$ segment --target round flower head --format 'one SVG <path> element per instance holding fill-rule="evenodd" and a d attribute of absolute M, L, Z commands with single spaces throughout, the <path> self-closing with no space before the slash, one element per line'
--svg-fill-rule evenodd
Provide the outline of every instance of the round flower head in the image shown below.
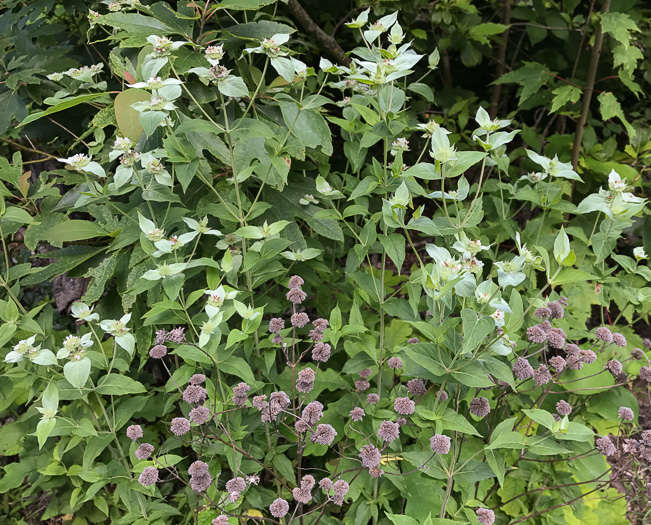
<path fill-rule="evenodd" d="M 331 425 L 327 424 L 319 424 L 315 430 L 310 438 L 313 443 L 317 443 L 321 445 L 330 445 L 334 440 L 337 435 L 337 433 Z"/>
<path fill-rule="evenodd" d="M 536 344 L 539 344 L 544 342 L 546 338 L 546 334 L 538 325 L 531 327 L 527 328 L 527 336 L 530 341 Z"/>
<path fill-rule="evenodd" d="M 319 487 L 323 490 L 327 492 L 328 491 L 332 488 L 333 484 L 333 482 L 328 478 L 324 478 L 319 481 Z"/>
<path fill-rule="evenodd" d="M 306 504 L 310 502 L 312 498 L 311 491 L 301 488 L 297 487 L 292 490 L 292 494 L 295 501 L 302 504 Z"/>
<path fill-rule="evenodd" d="M 189 414 L 190 421 L 196 424 L 202 424 L 208 421 L 211 417 L 211 413 L 209 409 L 205 407 L 198 407 L 192 409 Z"/>
<path fill-rule="evenodd" d="M 362 447 L 360 451 L 359 456 L 362 462 L 362 466 L 366 468 L 376 467 L 379 466 L 381 459 L 381 452 L 374 445 L 368 444 Z"/>
<path fill-rule="evenodd" d="M 177 417 L 172 419 L 170 431 L 178 436 L 184 435 L 186 433 L 190 430 L 190 422 L 186 419 L 181 417 Z"/>
<path fill-rule="evenodd" d="M 311 368 L 307 368 L 298 372 L 298 376 L 296 384 L 296 388 L 299 392 L 304 393 L 308 393 L 312 390 L 314 386 L 315 377 L 315 373 Z"/>
<path fill-rule="evenodd" d="M 209 471 L 209 466 L 203 461 L 198 460 L 193 462 L 188 469 L 188 474 L 191 476 L 199 476 L 207 474 Z"/>
<path fill-rule="evenodd" d="M 563 357 L 559 356 L 552 356 L 554 357 L 550 358 L 549 362 L 553 369 L 558 373 L 559 373 L 564 369 L 566 365 L 566 361 Z"/>
<path fill-rule="evenodd" d="M 414 396 L 424 395 L 427 391 L 425 384 L 422 380 L 418 379 L 412 379 L 407 382 L 407 389 L 410 394 Z"/>
<path fill-rule="evenodd" d="M 346 481 L 342 480 L 337 480 L 333 485 L 334 496 L 333 497 L 333 502 L 340 507 L 343 503 L 345 495 L 349 492 L 349 485 Z"/>
<path fill-rule="evenodd" d="M 390 368 L 394 369 L 398 369 L 402 368 L 403 364 L 401 358 L 397 357 L 390 357 L 387 363 Z"/>
<path fill-rule="evenodd" d="M 221 514 L 212 520 L 212 525 L 228 525 L 228 516 Z"/>
<path fill-rule="evenodd" d="M 647 382 L 647 383 L 651 383 L 651 367 L 649 366 L 644 366 L 642 367 L 641 367 L 639 375 L 641 379 Z"/>
<path fill-rule="evenodd" d="M 303 476 L 301 480 L 301 488 L 305 490 L 310 490 L 314 487 L 315 483 L 315 480 L 313 476 L 308 474 L 308 475 Z"/>
<path fill-rule="evenodd" d="M 548 343 L 552 348 L 561 349 L 565 344 L 566 334 L 562 329 L 558 328 L 552 328 L 546 333 Z"/>
<path fill-rule="evenodd" d="M 126 433 L 127 437 L 133 441 L 137 441 L 139 439 L 143 437 L 143 431 L 141 426 L 139 425 L 132 425 L 127 428 Z"/>
<path fill-rule="evenodd" d="M 372 370 L 367 368 L 368 369 L 361 370 L 359 373 L 359 377 L 364 378 L 364 379 L 369 378 L 372 374 Z"/>
<path fill-rule="evenodd" d="M 331 351 L 331 346 L 326 343 L 318 342 L 314 347 L 312 354 L 312 359 L 316 361 L 327 362 L 330 357 Z"/>
<path fill-rule="evenodd" d="M 419 338 L 417 337 L 413 337 L 407 340 L 408 344 L 415 344 L 420 342 Z"/>
<path fill-rule="evenodd" d="M 323 318 L 319 318 L 315 320 L 312 323 L 315 328 L 315 329 L 323 331 L 327 329 L 329 325 L 329 321 Z"/>
<path fill-rule="evenodd" d="M 167 353 L 167 347 L 161 344 L 157 344 L 150 350 L 149 355 L 154 359 L 162 359 Z"/>
<path fill-rule="evenodd" d="M 623 370 L 623 366 L 621 362 L 613 359 L 614 360 L 609 360 L 607 364 L 606 363 L 606 368 L 610 371 L 613 376 L 617 376 L 621 374 Z"/>
<path fill-rule="evenodd" d="M 386 442 L 390 442 L 398 439 L 399 435 L 399 424 L 389 421 L 383 421 L 380 426 L 378 432 L 378 436 Z"/>
<path fill-rule="evenodd" d="M 154 467 L 150 466 L 144 468 L 138 479 L 141 485 L 146 487 L 156 483 L 158 480 L 158 470 Z"/>
<path fill-rule="evenodd" d="M 374 405 L 378 403 L 380 399 L 378 394 L 372 393 L 367 395 L 367 403 L 371 405 Z"/>
<path fill-rule="evenodd" d="M 307 298 L 307 294 L 299 288 L 291 288 L 286 295 L 287 300 L 288 300 L 294 304 L 300 304 Z"/>
<path fill-rule="evenodd" d="M 403 417 L 396 419 L 396 423 L 400 426 L 403 426 L 408 423 L 407 422 L 406 418 Z"/>
<path fill-rule="evenodd" d="M 639 348 L 634 348 L 631 352 L 631 357 L 635 359 L 643 359 L 645 356 L 644 352 Z"/>
<path fill-rule="evenodd" d="M 613 342 L 613 335 L 611 331 L 607 328 L 605 327 L 599 327 L 601 328 L 597 328 L 595 332 L 595 336 L 600 340 L 606 343 L 610 343 Z"/>
<path fill-rule="evenodd" d="M 311 341 L 316 343 L 320 342 L 323 338 L 323 334 L 324 335 L 322 331 L 317 329 L 311 329 L 309 333 L 309 337 Z"/>
<path fill-rule="evenodd" d="M 438 395 L 439 400 L 442 402 L 446 401 L 449 397 L 447 392 L 445 390 L 441 390 L 443 391 L 438 392 L 437 397 Z"/>
<path fill-rule="evenodd" d="M 350 411 L 350 416 L 353 421 L 357 422 L 362 420 L 365 415 L 365 413 L 363 409 L 359 407 L 356 407 Z"/>
<path fill-rule="evenodd" d="M 634 419 L 634 414 L 633 410 L 628 407 L 620 407 L 618 411 L 618 417 L 624 420 L 631 421 Z"/>
<path fill-rule="evenodd" d="M 380 469 L 380 468 L 376 466 L 374 467 L 369 468 L 369 475 L 374 478 L 378 478 L 382 476 L 384 474 L 384 470 Z"/>
<path fill-rule="evenodd" d="M 142 443 L 135 452 L 135 455 L 138 460 L 144 460 L 149 458 L 152 454 L 154 450 L 153 445 L 146 443 Z"/>
<path fill-rule="evenodd" d="M 192 404 L 200 404 L 204 402 L 207 397 L 207 393 L 206 389 L 202 387 L 195 384 L 191 384 L 191 385 L 187 387 L 183 393 L 183 398 L 187 403 Z"/>
<path fill-rule="evenodd" d="M 250 386 L 243 382 L 241 382 L 233 388 L 233 393 L 234 395 L 233 400 L 236 405 L 241 406 L 245 406 L 247 399 L 247 395 L 250 390 Z"/>
<path fill-rule="evenodd" d="M 278 334 L 280 330 L 284 329 L 285 323 L 284 319 L 278 318 L 272 318 L 269 323 L 269 331 L 272 333 Z"/>
<path fill-rule="evenodd" d="M 551 309 L 546 307 L 540 307 L 542 308 L 537 308 L 534 312 L 534 316 L 535 316 L 541 319 L 547 319 L 551 317 L 552 313 Z"/>
<path fill-rule="evenodd" d="M 597 357 L 596 353 L 590 350 L 581 350 L 580 353 L 581 358 L 583 362 L 587 364 L 591 364 L 595 362 L 597 358 Z"/>
<path fill-rule="evenodd" d="M 644 347 L 648 349 L 651 349 L 651 339 L 649 338 L 644 338 L 642 342 Z"/>
<path fill-rule="evenodd" d="M 572 411 L 572 407 L 570 404 L 563 400 L 562 400 L 556 403 L 556 409 L 559 415 L 562 416 L 569 415 Z"/>
<path fill-rule="evenodd" d="M 361 392 L 366 390 L 370 387 L 370 383 L 367 380 L 363 379 L 359 379 L 354 383 L 357 390 Z"/>
<path fill-rule="evenodd" d="M 483 525 L 492 525 L 495 521 L 495 516 L 494 511 L 484 508 L 478 508 L 476 511 L 477 518 L 479 522 Z"/>
<path fill-rule="evenodd" d="M 182 343 L 185 339 L 185 327 L 177 327 L 170 331 L 166 336 L 166 340 L 175 343 Z"/>
<path fill-rule="evenodd" d="M 304 280 L 299 276 L 293 275 L 289 280 L 288 287 L 291 289 L 295 289 L 300 287 L 304 284 Z"/>
<path fill-rule="evenodd" d="M 550 382 L 552 378 L 547 366 L 540 364 L 538 368 L 534 371 L 533 378 L 536 385 L 541 386 L 546 384 Z"/>
<path fill-rule="evenodd" d="M 314 401 L 307 404 L 303 410 L 302 415 L 302 419 L 311 425 L 316 424 L 323 416 L 323 405 L 318 401 Z"/>
<path fill-rule="evenodd" d="M 430 447 L 432 451 L 438 454 L 445 454 L 449 453 L 451 444 L 451 440 L 448 436 L 440 434 L 436 434 L 430 438 Z"/>
<path fill-rule="evenodd" d="M 291 322 L 292 326 L 299 328 L 301 328 L 305 326 L 309 322 L 309 318 L 306 313 L 300 312 L 302 313 L 296 313 L 291 316 Z"/>
<path fill-rule="evenodd" d="M 277 499 L 273 501 L 269 508 L 270 514 L 276 518 L 283 518 L 288 513 L 289 509 L 289 505 L 287 501 L 281 498 L 277 498 Z"/>
<path fill-rule="evenodd" d="M 597 449 L 602 455 L 607 456 L 613 456 L 616 452 L 616 447 L 608 437 L 604 436 L 604 437 L 599 438 L 595 441 L 595 445 Z"/>
<path fill-rule="evenodd" d="M 232 493 L 238 493 L 238 497 L 246 488 L 246 483 L 243 477 L 235 477 L 228 481 L 225 486 L 227 492 Z"/>
<path fill-rule="evenodd" d="M 562 319 L 564 316 L 564 310 L 563 305 L 559 302 L 552 302 L 548 304 L 548 308 L 550 309 L 551 313 L 551 317 L 555 319 Z"/>
<path fill-rule="evenodd" d="M 614 341 L 615 345 L 621 347 L 625 347 L 627 344 L 626 338 L 620 333 L 614 333 L 612 334 L 613 338 L 613 343 Z"/>
<path fill-rule="evenodd" d="M 415 410 L 415 402 L 407 397 L 400 397 L 395 399 L 394 405 L 394 409 L 398 414 L 406 415 L 413 414 Z"/>
<path fill-rule="evenodd" d="M 484 417 L 490 413 L 490 406 L 487 398 L 483 397 L 479 397 L 473 399 L 470 403 L 469 407 L 472 414 L 480 418 Z"/>
<path fill-rule="evenodd" d="M 526 359 L 522 357 L 518 357 L 513 365 L 512 369 L 514 374 L 516 378 L 520 380 L 524 380 L 529 378 L 534 374 L 534 370 L 530 363 Z"/>
<path fill-rule="evenodd" d="M 190 385 L 199 385 L 204 383 L 206 379 L 204 374 L 194 374 L 190 379 L 189 381 Z"/>

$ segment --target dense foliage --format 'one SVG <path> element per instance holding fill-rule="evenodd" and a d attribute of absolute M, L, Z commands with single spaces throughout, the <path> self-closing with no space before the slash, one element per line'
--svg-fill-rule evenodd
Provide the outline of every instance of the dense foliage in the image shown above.
<path fill-rule="evenodd" d="M 651 282 L 648 189 L 651 113 L 645 98 L 651 79 L 649 11 L 642 2 L 411 0 L 373 4 L 253 0 L 158 2 L 123 0 L 89 5 L 72 1 L 6 1 L 0 18 L 3 80 L 0 86 L 0 238 L 0 450 L 2 523 L 237 523 L 462 524 L 645 523 L 651 490 L 651 436 L 649 407 Z"/>

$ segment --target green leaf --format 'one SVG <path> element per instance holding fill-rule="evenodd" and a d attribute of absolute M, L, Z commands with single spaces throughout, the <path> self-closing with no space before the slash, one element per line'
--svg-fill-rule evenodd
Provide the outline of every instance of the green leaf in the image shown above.
<path fill-rule="evenodd" d="M 524 409 L 523 412 L 532 420 L 550 430 L 553 428 L 555 421 L 552 414 L 545 410 L 539 409 Z"/>
<path fill-rule="evenodd" d="M 487 448 L 490 449 L 498 449 L 502 448 L 513 449 L 520 449 L 524 448 L 524 440 L 522 434 L 515 432 L 510 431 L 502 433 L 493 440 Z"/>
<path fill-rule="evenodd" d="M 157 19 L 137 13 L 127 13 L 118 12 L 114 13 L 110 13 L 100 16 L 98 21 L 100 24 L 107 25 L 113 28 L 121 29 L 130 34 L 137 34 L 145 36 L 155 35 L 182 34 Z"/>
<path fill-rule="evenodd" d="M 103 96 L 108 95 L 108 93 L 92 93 L 68 98 L 58 104 L 51 107 L 46 110 L 34 113 L 25 118 L 17 127 L 20 127 L 35 121 L 41 118 L 76 106 L 96 99 Z"/>
<path fill-rule="evenodd" d="M 485 316 L 478 318 L 477 314 L 469 308 L 462 309 L 461 315 L 463 322 L 463 335 L 464 333 L 463 348 L 464 352 L 470 352 L 476 348 L 485 338 L 489 334 L 495 329 L 495 324 L 492 318 Z"/>
<path fill-rule="evenodd" d="M 562 226 L 560 231 L 556 237 L 554 244 L 554 251 L 553 251 L 556 261 L 560 264 L 567 259 L 570 255 L 571 250 L 569 238 L 567 234 Z"/>
<path fill-rule="evenodd" d="M 464 416 L 456 412 L 452 408 L 447 408 L 446 411 L 441 420 L 444 429 L 447 429 L 460 432 L 466 434 L 482 437 L 480 433 L 475 428 Z"/>
<path fill-rule="evenodd" d="M 598 98 L 600 105 L 600 111 L 603 119 L 608 120 L 613 117 L 617 117 L 622 123 L 626 129 L 628 134 L 631 139 L 637 135 L 635 130 L 625 117 L 623 110 L 619 102 L 613 94 L 613 93 L 605 91 L 599 94 Z"/>
<path fill-rule="evenodd" d="M 121 395 L 142 393 L 146 391 L 143 385 L 139 382 L 127 376 L 115 374 L 108 374 L 99 380 L 95 390 L 98 394 L 105 395 Z"/>
<path fill-rule="evenodd" d="M 91 362 L 89 358 L 85 357 L 78 361 L 68 361 L 64 366 L 64 375 L 67 381 L 74 387 L 80 390 L 86 383 L 90 374 L 91 366 Z"/>
<path fill-rule="evenodd" d="M 391 514 L 387 513 L 386 515 L 391 521 L 395 525 L 419 525 L 419 521 L 411 517 L 405 515 Z"/>
<path fill-rule="evenodd" d="M 114 110 L 120 134 L 130 139 L 134 142 L 138 142 L 143 132 L 143 127 L 139 119 L 140 113 L 131 107 L 133 103 L 151 100 L 151 95 L 146 90 L 131 88 L 118 94 L 114 102 Z"/>
<path fill-rule="evenodd" d="M 39 445 L 39 450 L 42 448 L 51 432 L 56 424 L 56 418 L 41 419 L 37 425 L 36 433 Z"/>
<path fill-rule="evenodd" d="M 549 74 L 550 73 L 544 64 L 533 62 L 524 62 L 524 66 L 514 71 L 509 72 L 503 75 L 493 83 L 498 84 L 516 83 L 523 87 L 520 93 L 518 105 L 520 105 L 530 97 L 539 92 L 542 87 L 552 78 Z"/>
<path fill-rule="evenodd" d="M 467 361 L 465 365 L 461 363 L 459 368 L 452 371 L 452 377 L 460 383 L 469 387 L 482 388 L 494 386 L 494 383 L 490 380 L 481 364 L 477 361 Z"/>
<path fill-rule="evenodd" d="M 601 13 L 601 27 L 603 32 L 610 34 L 625 47 L 629 47 L 632 32 L 639 32 L 640 30 L 631 17 L 625 13 L 615 12 Z"/>
<path fill-rule="evenodd" d="M 95 222 L 80 220 L 69 220 L 55 225 L 48 229 L 44 238 L 51 242 L 69 242 L 107 236 L 109 234 Z"/>
<path fill-rule="evenodd" d="M 554 97 L 552 101 L 551 112 L 555 112 L 564 107 L 569 102 L 576 103 L 580 98 L 582 93 L 580 88 L 569 84 L 560 87 L 553 90 Z"/>
<path fill-rule="evenodd" d="M 405 247 L 406 241 L 404 237 L 396 232 L 387 236 L 380 236 L 379 240 L 384 249 L 391 260 L 395 265 L 399 274 L 401 273 L 401 269 L 405 259 Z"/>
<path fill-rule="evenodd" d="M 296 481 L 295 470 L 290 460 L 284 455 L 275 455 L 273 458 L 272 463 L 275 469 L 284 477 L 285 477 L 290 484 L 295 485 Z"/>
<path fill-rule="evenodd" d="M 218 89 L 224 96 L 231 97 L 245 97 L 249 95 L 249 90 L 242 78 L 230 75 L 217 83 Z"/>

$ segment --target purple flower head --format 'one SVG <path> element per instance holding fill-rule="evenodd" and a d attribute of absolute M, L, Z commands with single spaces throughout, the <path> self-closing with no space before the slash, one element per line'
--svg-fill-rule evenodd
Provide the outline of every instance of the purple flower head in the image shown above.
<path fill-rule="evenodd" d="M 277 498 L 277 499 L 273 501 L 269 508 L 271 515 L 276 518 L 282 518 L 288 514 L 289 508 L 289 503 L 285 500 L 281 498 Z"/>
<path fill-rule="evenodd" d="M 210 410 L 206 407 L 197 407 L 190 410 L 189 417 L 190 421 L 196 424 L 203 424 L 211 418 L 211 414 Z"/>
<path fill-rule="evenodd" d="M 358 373 L 360 378 L 366 379 L 370 377 L 372 374 L 372 370 L 368 368 L 363 370 L 362 370 Z"/>
<path fill-rule="evenodd" d="M 301 328 L 308 324 L 309 320 L 309 318 L 307 314 L 303 312 L 299 313 L 296 313 L 291 316 L 291 325 L 297 328 Z"/>
<path fill-rule="evenodd" d="M 563 305 L 559 302 L 552 302 L 548 304 L 548 308 L 551 310 L 552 318 L 557 319 L 562 319 L 564 316 L 564 310 Z"/>
<path fill-rule="evenodd" d="M 237 495 L 236 501 L 241 494 L 246 488 L 246 483 L 243 477 L 236 477 L 231 479 L 227 482 L 225 486 L 226 490 L 229 494 Z"/>
<path fill-rule="evenodd" d="M 528 340 L 536 344 L 539 344 L 544 342 L 546 338 L 546 334 L 538 325 L 527 328 L 526 334 L 527 333 Z"/>
<path fill-rule="evenodd" d="M 158 470 L 154 467 L 150 466 L 144 468 L 138 479 L 141 485 L 146 487 L 156 483 L 158 480 Z"/>
<path fill-rule="evenodd" d="M 207 473 L 199 476 L 192 476 L 190 479 L 190 486 L 192 490 L 198 493 L 205 492 L 211 485 L 213 480 L 212 479 L 211 474 Z"/>
<path fill-rule="evenodd" d="M 399 435 L 399 428 L 400 428 L 398 424 L 390 421 L 383 421 L 380 426 L 378 432 L 378 436 L 386 442 L 390 442 L 398 439 Z"/>
<path fill-rule="evenodd" d="M 198 460 L 193 462 L 188 469 L 188 474 L 191 476 L 200 476 L 209 473 L 209 465 L 202 461 Z"/>
<path fill-rule="evenodd" d="M 469 403 L 470 412 L 474 415 L 480 418 L 484 417 L 490 413 L 490 406 L 487 398 L 483 397 L 476 397 Z"/>
<path fill-rule="evenodd" d="M 153 445 L 146 443 L 142 443 L 135 452 L 135 455 L 138 460 L 144 460 L 150 458 L 154 450 Z"/>
<path fill-rule="evenodd" d="M 608 344 L 612 342 L 613 340 L 613 335 L 611 331 L 607 328 L 605 327 L 599 327 L 601 328 L 597 328 L 595 332 L 595 336 L 600 340 Z"/>
<path fill-rule="evenodd" d="M 313 401 L 305 406 L 302 413 L 302 417 L 308 424 L 313 425 L 317 423 L 323 416 L 323 405 L 318 401 Z"/>
<path fill-rule="evenodd" d="M 286 295 L 287 300 L 294 304 L 300 304 L 307 298 L 307 294 L 299 288 L 291 288 Z"/>
<path fill-rule="evenodd" d="M 414 396 L 424 395 L 427 391 L 425 384 L 422 380 L 418 379 L 412 379 L 407 382 L 407 389 L 408 393 Z"/>
<path fill-rule="evenodd" d="M 407 397 L 400 397 L 395 399 L 394 405 L 394 409 L 398 414 L 406 415 L 413 414 L 415 410 L 415 402 Z"/>
<path fill-rule="evenodd" d="M 408 423 L 407 422 L 406 418 L 402 417 L 401 417 L 397 419 L 396 418 L 396 422 L 399 426 L 403 426 Z"/>
<path fill-rule="evenodd" d="M 634 348 L 631 353 L 631 356 L 635 359 L 643 359 L 645 356 L 644 352 L 639 348 Z"/>
<path fill-rule="evenodd" d="M 350 412 L 350 416 L 353 421 L 357 422 L 362 420 L 365 415 L 365 413 L 363 409 L 359 407 L 354 407 Z"/>
<path fill-rule="evenodd" d="M 495 520 L 495 516 L 494 511 L 484 508 L 477 508 L 476 513 L 478 521 L 483 525 L 493 525 Z"/>
<path fill-rule="evenodd" d="M 240 406 L 244 406 L 246 404 L 248 393 L 250 390 L 250 386 L 244 382 L 241 382 L 233 388 L 233 395 L 234 393 L 233 401 L 236 405 Z"/>
<path fill-rule="evenodd" d="M 331 351 L 331 346 L 326 343 L 318 342 L 314 347 L 312 354 L 312 359 L 316 361 L 327 362 L 330 357 Z"/>
<path fill-rule="evenodd" d="M 204 374 L 194 374 L 190 379 L 189 381 L 190 385 L 199 385 L 204 383 L 206 379 Z"/>
<path fill-rule="evenodd" d="M 597 357 L 596 353 L 591 350 L 581 350 L 580 353 L 581 358 L 583 362 L 587 364 L 591 364 L 595 362 L 597 358 Z"/>
<path fill-rule="evenodd" d="M 185 327 L 178 327 L 168 332 L 166 336 L 166 340 L 175 343 L 182 343 L 185 339 Z"/>
<path fill-rule="evenodd" d="M 372 393 L 367 395 L 367 403 L 371 405 L 374 405 L 378 403 L 380 399 L 378 394 Z"/>
<path fill-rule="evenodd" d="M 177 417 L 172 419 L 170 431 L 174 434 L 178 436 L 184 435 L 186 433 L 190 430 L 190 422 L 186 419 L 181 417 Z"/>
<path fill-rule="evenodd" d="M 212 520 L 212 525 L 228 525 L 228 516 L 221 514 Z"/>
<path fill-rule="evenodd" d="M 570 404 L 563 400 L 562 400 L 556 403 L 556 409 L 558 413 L 560 416 L 564 416 L 569 415 L 572 411 L 572 407 Z"/>
<path fill-rule="evenodd" d="M 324 478 L 319 481 L 319 487 L 323 490 L 327 492 L 328 491 L 332 488 L 333 484 L 333 482 L 328 478 Z"/>
<path fill-rule="evenodd" d="M 382 476 L 384 474 L 384 470 L 383 470 L 376 466 L 369 468 L 369 475 L 374 478 L 378 478 Z"/>
<path fill-rule="evenodd" d="M 313 326 L 318 330 L 324 331 L 329 325 L 329 321 L 323 318 L 318 318 L 312 322 Z"/>
<path fill-rule="evenodd" d="M 321 445 L 330 445 L 334 440 L 337 435 L 337 433 L 331 425 L 327 424 L 319 424 L 315 430 L 310 438 L 313 443 L 317 443 Z"/>
<path fill-rule="evenodd" d="M 606 368 L 610 371 L 613 376 L 618 376 L 622 373 L 623 369 L 623 366 L 621 362 L 617 360 L 613 359 L 614 360 L 609 360 L 607 364 L 606 363 Z"/>
<path fill-rule="evenodd" d="M 360 451 L 359 456 L 361 458 L 362 466 L 366 468 L 376 467 L 380 465 L 381 457 L 381 452 L 374 445 L 368 444 L 362 447 Z"/>
<path fill-rule="evenodd" d="M 316 343 L 320 342 L 323 338 L 324 335 L 322 331 L 317 329 L 311 329 L 309 333 L 309 337 L 311 341 Z"/>
<path fill-rule="evenodd" d="M 315 484 L 315 478 L 311 475 L 306 475 L 301 479 L 301 488 L 305 490 L 312 490 Z"/>
<path fill-rule="evenodd" d="M 408 344 L 415 344 L 420 342 L 419 338 L 417 337 L 413 337 L 407 340 Z"/>
<path fill-rule="evenodd" d="M 402 368 L 403 364 L 403 363 L 400 357 L 390 357 L 387 363 L 389 367 L 393 369 L 397 369 Z"/>
<path fill-rule="evenodd" d="M 634 419 L 634 413 L 632 409 L 628 407 L 620 407 L 618 411 L 618 417 L 624 420 L 631 421 Z"/>
<path fill-rule="evenodd" d="M 552 379 L 551 375 L 547 366 L 541 363 L 538 368 L 534 371 L 533 378 L 536 385 L 541 386 L 549 383 Z"/>
<path fill-rule="evenodd" d="M 648 349 L 651 349 L 651 339 L 649 338 L 644 338 L 642 342 L 644 347 Z"/>
<path fill-rule="evenodd" d="M 190 404 L 202 404 L 206 400 L 207 396 L 207 392 L 205 388 L 197 385 L 189 385 L 183 393 L 183 400 Z"/>
<path fill-rule="evenodd" d="M 302 419 L 298 419 L 295 424 L 295 428 L 298 433 L 304 433 L 310 430 L 310 426 L 306 421 Z"/>
<path fill-rule="evenodd" d="M 597 449 L 602 455 L 607 456 L 613 456 L 616 452 L 616 448 L 612 442 L 608 437 L 604 436 L 599 438 L 595 441 L 595 445 Z"/>
<path fill-rule="evenodd" d="M 547 319 L 551 317 L 552 313 L 551 309 L 546 307 L 540 307 L 542 308 L 537 308 L 534 312 L 534 316 L 535 316 L 541 319 Z"/>
<path fill-rule="evenodd" d="M 443 402 L 447 400 L 449 396 L 445 390 L 439 391 L 437 395 L 440 401 Z"/>
<path fill-rule="evenodd" d="M 647 382 L 647 383 L 651 383 L 651 367 L 649 366 L 644 366 L 640 368 L 640 370 L 639 375 L 641 379 Z"/>
<path fill-rule="evenodd" d="M 363 379 L 358 379 L 354 384 L 357 390 L 361 392 L 366 390 L 370 388 L 370 384 L 367 380 Z"/>
<path fill-rule="evenodd" d="M 516 378 L 520 380 L 524 380 L 529 378 L 534 374 L 534 370 L 530 363 L 526 359 L 522 357 L 518 357 L 513 365 L 512 369 L 514 374 Z"/>
<path fill-rule="evenodd" d="M 263 408 L 261 417 L 262 421 L 266 423 L 276 420 L 282 411 L 286 409 L 290 404 L 290 400 L 287 394 L 282 391 L 271 393 L 267 407 Z"/>
<path fill-rule="evenodd" d="M 157 344 L 150 350 L 149 355 L 154 359 L 162 359 L 167 353 L 167 347 L 161 344 Z"/>
<path fill-rule="evenodd" d="M 295 289 L 300 287 L 304 284 L 304 280 L 299 276 L 295 275 L 289 279 L 288 287 L 291 289 Z"/>
<path fill-rule="evenodd" d="M 163 329 L 160 329 L 155 332 L 156 337 L 155 338 L 155 344 L 159 345 L 164 343 L 167 339 L 167 331 Z"/>
<path fill-rule="evenodd" d="M 254 407 L 261 411 L 269 406 L 269 404 L 267 400 L 267 396 L 263 394 L 263 395 L 254 396 L 252 403 Z"/>
<path fill-rule="evenodd" d="M 277 334 L 272 339 L 272 343 L 275 344 L 282 344 L 283 342 L 283 337 Z"/>
<path fill-rule="evenodd" d="M 546 333 L 548 343 L 552 348 L 561 349 L 565 345 L 566 335 L 562 329 L 558 328 L 552 328 Z"/>
<path fill-rule="evenodd" d="M 346 481 L 342 480 L 337 480 L 333 485 L 334 495 L 332 499 L 335 504 L 339 506 L 343 505 L 344 499 L 349 490 L 349 485 Z"/>
<path fill-rule="evenodd" d="M 438 454 L 446 454 L 450 451 L 451 441 L 450 437 L 440 434 L 435 434 L 430 440 L 430 447 L 432 451 Z"/>
<path fill-rule="evenodd" d="M 126 433 L 127 437 L 133 441 L 137 441 L 139 439 L 143 437 L 143 431 L 141 426 L 139 425 L 132 425 L 127 428 Z"/>
<path fill-rule="evenodd" d="M 626 338 L 620 333 L 614 333 L 612 334 L 613 338 L 613 343 L 614 341 L 615 345 L 621 347 L 625 347 L 627 344 Z"/>
<path fill-rule="evenodd" d="M 306 490 L 302 488 L 297 487 L 292 490 L 292 494 L 295 501 L 302 504 L 306 504 L 310 502 L 312 498 L 311 492 L 310 490 Z"/>
<path fill-rule="evenodd" d="M 559 373 L 564 369 L 566 365 L 566 361 L 563 357 L 559 356 L 554 356 L 548 360 L 553 369 L 558 373 Z"/>
<path fill-rule="evenodd" d="M 297 390 L 302 393 L 308 393 L 312 390 L 314 386 L 315 376 L 315 372 L 310 368 L 306 368 L 298 372 L 296 387 Z"/>
<path fill-rule="evenodd" d="M 285 321 L 281 318 L 272 318 L 269 323 L 269 331 L 272 333 L 278 334 L 285 326 Z"/>

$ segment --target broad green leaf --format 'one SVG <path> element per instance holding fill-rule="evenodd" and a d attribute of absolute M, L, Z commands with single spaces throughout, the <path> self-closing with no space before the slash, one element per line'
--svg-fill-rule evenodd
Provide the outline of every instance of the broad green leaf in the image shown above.
<path fill-rule="evenodd" d="M 87 356 L 78 361 L 68 361 L 64 366 L 63 371 L 66 379 L 74 388 L 81 389 L 86 383 L 90 374 L 91 366 L 91 361 Z"/>
<path fill-rule="evenodd" d="M 108 95 L 108 93 L 93 93 L 68 98 L 46 110 L 34 113 L 25 118 L 18 126 L 20 127 L 35 121 L 41 118 L 76 106 L 96 99 L 103 96 Z"/>
<path fill-rule="evenodd" d="M 139 382 L 125 375 L 109 374 L 98 380 L 95 391 L 99 394 L 106 395 L 121 395 L 142 393 L 146 391 L 143 385 Z"/>
<path fill-rule="evenodd" d="M 69 242 L 89 239 L 99 237 L 107 236 L 109 234 L 95 222 L 80 220 L 69 220 L 55 225 L 48 229 L 44 238 L 50 241 L 61 242 Z"/>
<path fill-rule="evenodd" d="M 151 94 L 144 90 L 131 88 L 124 91 L 117 95 L 114 102 L 114 110 L 120 134 L 130 139 L 137 144 L 143 132 L 143 127 L 139 119 L 140 113 L 130 106 L 136 102 L 149 101 L 151 98 Z"/>

